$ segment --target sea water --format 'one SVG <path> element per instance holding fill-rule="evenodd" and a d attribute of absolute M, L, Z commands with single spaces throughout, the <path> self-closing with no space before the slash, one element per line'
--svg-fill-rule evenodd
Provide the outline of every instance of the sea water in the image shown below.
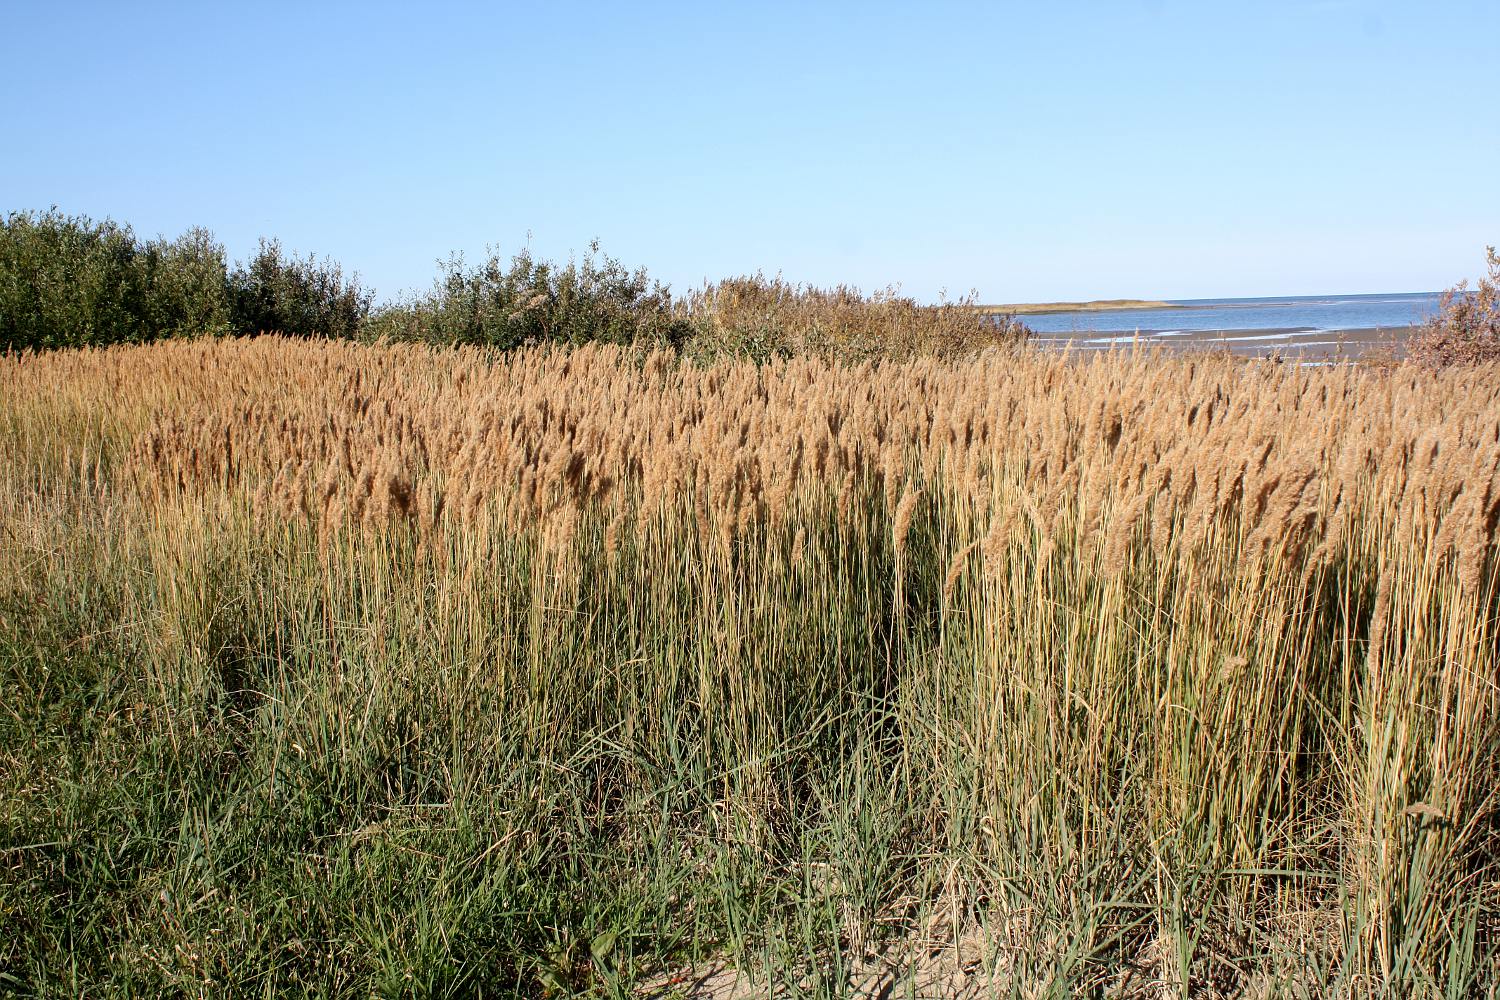
<path fill-rule="evenodd" d="M 1153 339 L 1207 332 L 1271 331 L 1330 332 L 1376 329 L 1400 332 L 1437 314 L 1441 292 L 1178 300 L 1168 302 L 1174 308 L 1111 310 L 1020 315 L 1020 319 L 1035 332 L 1045 335 L 1094 334 L 1151 334 Z"/>

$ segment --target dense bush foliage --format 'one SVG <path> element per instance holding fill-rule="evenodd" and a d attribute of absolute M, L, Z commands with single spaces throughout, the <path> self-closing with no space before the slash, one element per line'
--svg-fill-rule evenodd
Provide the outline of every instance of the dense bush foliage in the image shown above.
<path fill-rule="evenodd" d="M 139 241 L 128 226 L 63 214 L 54 209 L 45 213 L 18 212 L 0 218 L 0 349 L 60 347 L 146 341 L 169 335 L 221 331 L 230 324 L 225 279 L 224 248 L 205 230 L 193 229 L 176 240 Z"/>
<path fill-rule="evenodd" d="M 665 285 L 651 281 L 644 269 L 627 270 L 617 259 L 601 254 L 596 241 L 586 256 L 559 267 L 522 251 L 505 262 L 493 251 L 479 266 L 467 267 L 459 255 L 440 263 L 442 273 L 428 294 L 379 311 L 366 327 L 367 337 L 449 344 L 473 344 L 507 349 L 536 344 L 648 344 L 690 349 L 696 355 L 790 356 L 801 352 L 858 356 L 948 352 L 1025 339 L 1027 329 L 1011 317 L 986 315 L 969 300 L 929 307 L 889 289 L 868 296 L 849 286 L 821 289 L 757 275 L 715 282 L 675 300 Z"/>
<path fill-rule="evenodd" d="M 671 295 L 665 286 L 650 279 L 643 268 L 629 270 L 617 259 L 601 254 L 596 240 L 583 258 L 561 266 L 535 259 L 527 249 L 513 255 L 507 265 L 493 250 L 481 264 L 469 268 L 459 254 L 439 263 L 441 272 L 429 294 L 381 311 L 368 327 L 371 336 L 439 343 L 483 345 L 506 349 L 538 343 L 662 343 L 679 346 L 691 330 L 686 322 L 674 314 Z"/>
<path fill-rule="evenodd" d="M 227 278 L 237 333 L 281 332 L 294 335 L 351 338 L 357 336 L 370 313 L 373 294 L 360 287 L 357 276 L 346 279 L 339 264 L 330 260 L 284 254 L 279 241 L 261 239 L 256 255 L 246 264 L 239 264 Z"/>
<path fill-rule="evenodd" d="M 372 296 L 334 262 L 284 254 L 278 241 L 262 241 L 251 261 L 228 268 L 224 246 L 206 229 L 194 228 L 175 240 L 139 240 L 128 225 L 63 214 L 55 208 L 44 213 L 17 212 L 0 219 L 0 350 L 84 346 L 150 341 L 166 337 L 275 331 L 291 334 L 355 337 L 369 314 Z"/>
<path fill-rule="evenodd" d="M 506 259 L 494 251 L 472 267 L 457 253 L 439 264 L 439 274 L 429 292 L 375 310 L 373 294 L 331 259 L 287 253 L 278 241 L 264 238 L 249 261 L 228 265 L 224 248 L 207 229 L 193 229 L 175 240 L 139 241 L 129 226 L 52 211 L 0 217 L 0 350 L 98 345 L 207 334 L 276 332 L 301 336 L 473 345 L 508 350 L 528 345 L 601 343 L 661 346 L 688 350 L 696 356 L 738 355 L 762 358 L 808 352 L 851 356 L 940 354 L 1023 340 L 1029 331 L 1012 317 L 987 315 L 970 298 L 929 307 L 889 289 L 868 296 L 848 286 L 823 289 L 758 275 L 709 284 L 679 299 L 641 268 L 630 269 L 592 243 L 585 254 L 560 266 L 522 251 Z"/>
<path fill-rule="evenodd" d="M 1471 291 L 1465 281 L 1444 293 L 1439 315 L 1423 326 L 1411 343 L 1411 354 L 1417 360 L 1436 366 L 1458 363 L 1474 363 L 1500 360 L 1500 255 L 1493 246 L 1487 249 L 1487 277 L 1480 280 L 1476 289 Z"/>

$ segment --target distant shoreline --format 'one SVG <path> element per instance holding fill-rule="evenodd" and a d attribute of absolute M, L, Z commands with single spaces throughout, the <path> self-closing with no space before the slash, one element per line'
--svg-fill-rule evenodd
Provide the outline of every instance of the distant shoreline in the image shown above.
<path fill-rule="evenodd" d="M 1078 302 L 1060 302 L 981 305 L 975 307 L 978 311 L 996 314 L 1033 315 L 1056 313 L 1170 309 L 1186 308 L 1183 306 L 1163 301 L 1128 299 L 1109 299 Z"/>

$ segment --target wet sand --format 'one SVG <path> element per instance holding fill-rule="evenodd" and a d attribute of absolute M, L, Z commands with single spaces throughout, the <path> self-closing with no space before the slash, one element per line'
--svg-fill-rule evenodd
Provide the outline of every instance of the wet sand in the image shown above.
<path fill-rule="evenodd" d="M 1303 360 L 1369 360 L 1404 357 L 1406 340 L 1411 334 L 1409 327 L 1356 329 L 1332 331 L 1303 328 L 1262 329 L 1227 331 L 1162 331 L 1038 333 L 1031 338 L 1032 344 L 1050 349 L 1070 349 L 1074 352 L 1161 348 L 1176 353 L 1195 351 L 1226 351 L 1245 357 L 1280 357 Z"/>

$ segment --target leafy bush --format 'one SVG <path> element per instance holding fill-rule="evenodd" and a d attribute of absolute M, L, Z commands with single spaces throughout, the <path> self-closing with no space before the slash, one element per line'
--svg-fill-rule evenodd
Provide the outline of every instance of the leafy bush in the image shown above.
<path fill-rule="evenodd" d="M 1465 281 L 1443 294 L 1439 315 L 1420 328 L 1410 345 L 1411 356 L 1416 360 L 1434 366 L 1500 360 L 1500 256 L 1494 247 L 1487 247 L 1487 277 L 1480 280 L 1476 289 L 1471 291 Z"/>
<path fill-rule="evenodd" d="M 356 274 L 346 279 L 339 264 L 323 257 L 285 255 L 278 240 L 261 239 L 257 252 L 247 264 L 238 264 L 228 279 L 235 331 L 242 333 L 278 332 L 292 335 L 352 338 L 358 336 L 371 310 L 373 295 L 361 287 Z"/>
<path fill-rule="evenodd" d="M 223 247 L 206 230 L 194 229 L 175 241 L 138 241 L 129 226 L 64 214 L 54 208 L 44 213 L 16 212 L 0 218 L 0 350 L 94 345 L 151 340 L 160 336 L 223 330 L 229 322 Z"/>
<path fill-rule="evenodd" d="M 460 254 L 438 263 L 442 273 L 426 296 L 382 310 L 367 327 L 371 337 L 489 346 L 504 349 L 539 343 L 659 343 L 679 346 L 691 332 L 688 323 L 674 313 L 670 292 L 663 284 L 651 281 L 643 268 L 628 270 L 617 259 L 601 254 L 596 240 L 581 261 L 572 259 L 563 267 L 534 258 L 527 249 L 513 255 L 507 265 L 493 250 L 479 265 L 467 268 Z"/>
<path fill-rule="evenodd" d="M 175 241 L 155 241 L 146 243 L 144 259 L 150 291 L 144 315 L 147 329 L 161 335 L 221 333 L 232 326 L 226 275 L 225 249 L 208 229 L 195 226 Z"/>
<path fill-rule="evenodd" d="M 129 226 L 63 214 L 55 208 L 45 213 L 17 213 L 4 217 L 0 233 L 0 349 L 70 347 L 212 333 L 263 333 L 480 345 L 506 350 L 530 344 L 649 344 L 684 349 L 698 356 L 730 354 L 764 357 L 810 351 L 855 357 L 959 352 L 1024 340 L 1030 331 L 1012 317 L 987 315 L 969 298 L 928 307 L 890 288 L 868 296 L 846 285 L 826 290 L 757 275 L 726 280 L 677 299 L 642 268 L 629 269 L 591 243 L 586 254 L 560 266 L 523 251 L 505 260 L 492 251 L 472 268 L 457 254 L 439 263 L 440 272 L 429 293 L 373 311 L 373 295 L 331 259 L 290 254 L 275 240 L 262 239 L 249 261 L 228 268 L 224 248 L 208 230 L 194 228 L 175 240 L 138 241 Z"/>

